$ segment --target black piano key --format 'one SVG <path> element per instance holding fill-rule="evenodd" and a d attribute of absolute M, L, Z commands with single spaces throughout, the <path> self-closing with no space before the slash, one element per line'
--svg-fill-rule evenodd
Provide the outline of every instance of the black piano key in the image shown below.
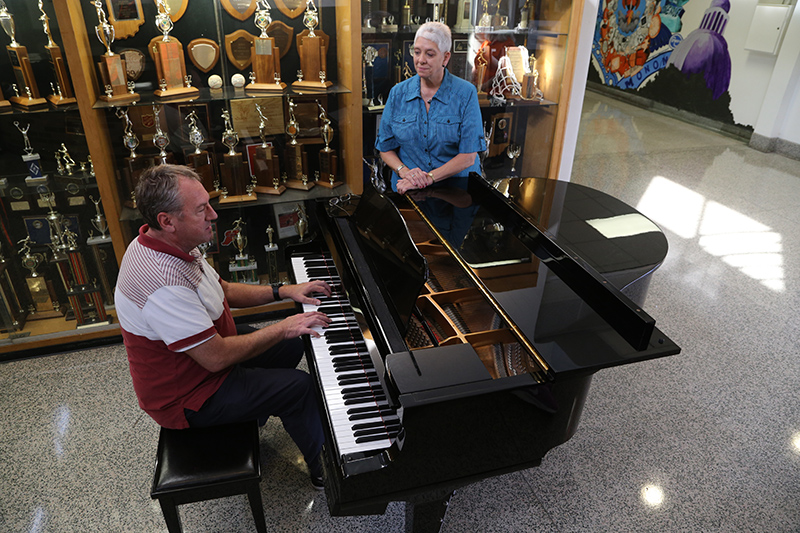
<path fill-rule="evenodd" d="M 370 436 L 356 438 L 355 441 L 357 443 L 363 443 L 386 439 L 388 437 L 384 434 L 380 435 Z"/>
<path fill-rule="evenodd" d="M 384 400 L 387 398 L 382 395 L 377 395 L 373 396 L 370 396 L 358 398 L 346 399 L 343 404 L 346 406 L 354 405 L 358 405 L 370 402 L 374 402 L 380 400 Z"/>
<path fill-rule="evenodd" d="M 353 424 L 351 427 L 354 431 L 371 429 L 378 428 L 384 428 L 395 425 L 399 426 L 399 421 L 396 420 L 392 421 L 385 421 L 381 420 L 372 422 L 360 423 Z"/>

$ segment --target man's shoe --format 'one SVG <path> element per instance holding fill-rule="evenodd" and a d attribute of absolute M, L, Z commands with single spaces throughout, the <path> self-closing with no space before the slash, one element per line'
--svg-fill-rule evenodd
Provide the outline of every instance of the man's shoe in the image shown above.
<path fill-rule="evenodd" d="M 324 490 L 324 480 L 322 476 L 320 474 L 319 476 L 311 475 L 310 477 L 312 486 L 317 490 L 321 491 Z"/>
<path fill-rule="evenodd" d="M 321 458 L 321 452 L 308 464 L 309 469 L 311 482 L 313 487 L 317 490 L 324 490 L 324 483 L 323 470 Z"/>

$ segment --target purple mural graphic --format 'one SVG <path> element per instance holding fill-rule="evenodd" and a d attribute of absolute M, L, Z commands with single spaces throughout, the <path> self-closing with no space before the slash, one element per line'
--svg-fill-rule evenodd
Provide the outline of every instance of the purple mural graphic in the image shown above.
<path fill-rule="evenodd" d="M 697 73 L 703 73 L 707 86 L 712 92 L 712 98 L 717 99 L 728 90 L 731 74 L 731 61 L 727 43 L 723 36 L 723 33 L 728 21 L 730 6 L 729 0 L 712 0 L 711 6 L 706 11 L 699 28 L 693 31 L 674 49 L 667 65 L 673 65 L 687 76 Z"/>

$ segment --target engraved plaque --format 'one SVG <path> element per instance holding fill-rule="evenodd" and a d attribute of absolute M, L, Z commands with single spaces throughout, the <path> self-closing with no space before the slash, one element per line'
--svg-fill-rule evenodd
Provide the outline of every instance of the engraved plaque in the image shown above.
<path fill-rule="evenodd" d="M 290 18 L 295 18 L 304 12 L 306 4 L 305 0 L 275 0 L 275 4 L 279 11 Z"/>
<path fill-rule="evenodd" d="M 235 18 L 241 21 L 244 21 L 253 15 L 256 8 L 256 0 L 221 0 L 221 3 L 226 12 Z"/>
<path fill-rule="evenodd" d="M 145 68 L 146 57 L 140 50 L 128 48 L 120 51 L 119 53 L 122 57 L 125 63 L 125 69 L 127 74 L 128 80 L 133 81 L 138 80 Z"/>
<path fill-rule="evenodd" d="M 241 29 L 225 36 L 225 46 L 227 55 L 230 62 L 236 66 L 239 70 L 243 70 L 250 66 L 252 58 L 252 54 L 253 44 L 256 37 L 245 30 Z"/>
<path fill-rule="evenodd" d="M 187 45 L 188 55 L 193 64 L 200 70 L 205 73 L 209 72 L 216 64 L 219 58 L 220 50 L 216 42 L 212 40 L 204 38 L 198 38 L 193 40 Z"/>

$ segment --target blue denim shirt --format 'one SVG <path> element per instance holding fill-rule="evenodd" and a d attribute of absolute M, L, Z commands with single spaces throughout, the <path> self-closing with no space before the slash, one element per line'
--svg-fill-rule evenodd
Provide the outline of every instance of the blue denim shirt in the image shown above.
<path fill-rule="evenodd" d="M 443 81 L 433 98 L 428 113 L 420 94 L 420 79 L 417 75 L 396 85 L 391 90 L 381 120 L 375 148 L 383 153 L 393 149 L 408 168 L 419 168 L 427 172 L 439 167 L 460 153 L 480 152 L 486 149 L 481 113 L 477 97 L 477 91 L 474 85 L 445 71 Z M 456 176 L 466 176 L 473 171 L 480 173 L 480 163 L 477 154 L 474 163 Z M 392 172 L 392 188 L 396 190 L 398 175 Z"/>

